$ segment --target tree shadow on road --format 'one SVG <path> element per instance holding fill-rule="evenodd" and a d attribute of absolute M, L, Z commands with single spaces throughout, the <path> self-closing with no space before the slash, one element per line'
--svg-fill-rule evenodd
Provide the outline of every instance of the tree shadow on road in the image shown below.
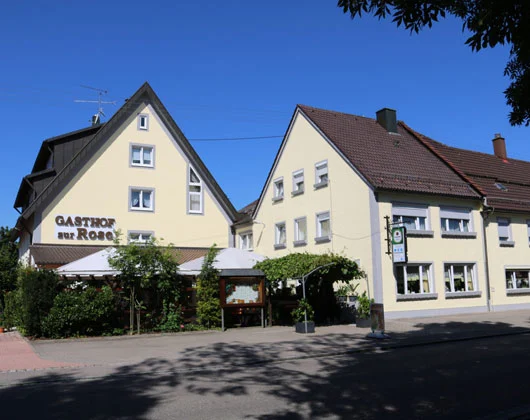
<path fill-rule="evenodd" d="M 163 393 L 156 392 L 158 388 L 175 388 L 178 384 L 178 375 L 174 373 L 174 365 L 166 360 L 147 360 L 139 365 L 117 367 L 112 373 L 102 377 L 88 378 L 79 377 L 70 371 L 56 370 L 45 375 L 27 379 L 14 386 L 0 390 L 0 413 L 2 419 L 75 419 L 79 420 L 98 419 L 144 419 L 151 409 L 164 397 Z M 164 375 L 153 377 L 151 373 L 153 370 L 164 371 Z"/>
<path fill-rule="evenodd" d="M 228 399 L 234 408 L 230 418 L 281 419 L 329 418 L 349 419 L 446 417 L 451 418 L 473 418 L 504 409 L 508 405 L 528 404 L 527 385 L 522 385 L 530 375 L 530 364 L 527 357 L 529 338 L 525 335 L 465 341 L 466 333 L 480 331 L 484 337 L 500 331 L 506 333 L 524 333 L 524 329 L 501 323 L 453 323 L 416 325 L 416 330 L 393 335 L 391 341 L 355 340 L 352 334 L 334 334 L 307 336 L 293 336 L 293 340 L 274 343 L 251 344 L 239 342 L 221 342 L 203 346 L 191 346 L 178 354 L 174 360 L 150 359 L 142 363 L 119 367 L 104 377 L 79 379 L 71 373 L 55 371 L 37 379 L 32 378 L 0 391 L 1 418 L 84 419 L 149 418 L 155 408 L 169 401 L 177 402 L 175 418 L 204 417 L 201 407 L 178 403 L 188 398 Z M 436 333 L 441 339 L 456 338 L 464 340 L 439 344 L 430 344 Z M 253 409 L 249 401 L 263 402 Z M 517 375 L 513 375 L 513 366 L 517 366 Z M 217 418 L 224 418 L 220 410 Z"/>

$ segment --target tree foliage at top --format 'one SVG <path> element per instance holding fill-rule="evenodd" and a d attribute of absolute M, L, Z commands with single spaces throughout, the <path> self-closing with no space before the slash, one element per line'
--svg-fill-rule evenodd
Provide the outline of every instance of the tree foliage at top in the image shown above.
<path fill-rule="evenodd" d="M 267 279 L 273 286 L 277 286 L 280 281 L 287 279 L 298 279 L 316 269 L 322 266 L 315 275 L 329 280 L 333 282 L 341 280 L 346 282 L 361 278 L 365 275 L 355 262 L 343 256 L 331 253 L 325 254 L 293 253 L 279 258 L 267 259 L 256 264 L 254 268 L 263 271 Z"/>
<path fill-rule="evenodd" d="M 510 57 L 503 73 L 510 78 L 511 82 L 509 86 L 504 92 L 508 104 L 512 109 L 509 117 L 511 125 L 530 125 L 530 2 L 526 0 L 441 0 L 421 1 L 399 0 L 338 0 L 338 5 L 345 13 L 349 13 L 352 19 L 365 13 L 372 14 L 380 19 L 391 16 L 396 25 L 417 33 L 426 27 L 430 27 L 441 18 L 451 15 L 463 21 L 463 31 L 467 30 L 472 34 L 466 41 L 473 51 L 478 51 L 483 48 L 492 48 L 500 44 L 510 45 Z"/>
<path fill-rule="evenodd" d="M 214 245 L 209 250 L 203 261 L 201 272 L 198 277 L 197 286 L 197 319 L 200 324 L 208 328 L 219 326 L 221 321 L 221 311 L 219 293 L 219 271 L 213 266 L 218 252 Z"/>

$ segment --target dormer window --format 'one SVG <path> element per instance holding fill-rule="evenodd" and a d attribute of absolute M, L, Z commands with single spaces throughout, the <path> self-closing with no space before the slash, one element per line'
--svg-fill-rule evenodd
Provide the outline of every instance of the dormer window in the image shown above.
<path fill-rule="evenodd" d="M 46 163 L 46 169 L 50 169 L 53 168 L 53 154 L 50 154 L 50 155 Z"/>
<path fill-rule="evenodd" d="M 138 117 L 138 122 L 137 126 L 138 130 L 143 130 L 148 131 L 149 129 L 149 116 L 146 114 L 139 114 Z"/>

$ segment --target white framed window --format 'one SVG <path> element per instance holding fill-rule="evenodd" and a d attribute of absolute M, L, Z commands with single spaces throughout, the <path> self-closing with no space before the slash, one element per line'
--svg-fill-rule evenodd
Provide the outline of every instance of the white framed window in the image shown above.
<path fill-rule="evenodd" d="M 473 232 L 472 220 L 471 219 L 471 211 L 467 209 L 447 208 L 440 208 L 441 227 L 442 233 L 468 233 Z"/>
<path fill-rule="evenodd" d="M 506 286 L 507 290 L 530 289 L 530 268 L 526 269 L 505 269 L 506 282 Z"/>
<path fill-rule="evenodd" d="M 499 217 L 497 219 L 499 241 L 501 245 L 513 245 L 513 241 L 511 231 L 511 222 L 509 218 Z"/>
<path fill-rule="evenodd" d="M 194 169 L 190 165 L 189 169 L 188 180 L 188 213 L 199 214 L 203 214 L 203 187 L 201 179 L 199 178 Z"/>
<path fill-rule="evenodd" d="M 303 245 L 307 244 L 307 219 L 306 217 L 302 217 L 294 220 L 294 230 L 295 228 L 294 237 L 294 245 L 297 246 Z"/>
<path fill-rule="evenodd" d="M 275 201 L 282 200 L 284 197 L 284 186 L 283 177 L 282 177 L 273 181 L 273 200 Z"/>
<path fill-rule="evenodd" d="M 239 234 L 239 248 L 243 250 L 252 250 L 253 248 L 253 233 L 251 232 L 243 232 Z"/>
<path fill-rule="evenodd" d="M 327 185 L 329 180 L 328 175 L 328 164 L 327 159 L 326 161 L 322 161 L 315 164 L 315 183 L 314 187 L 319 188 Z"/>
<path fill-rule="evenodd" d="M 471 263 L 459 264 L 444 264 L 445 280 L 445 291 L 453 293 L 456 292 L 473 292 L 478 290 L 476 282 L 475 264 Z"/>
<path fill-rule="evenodd" d="M 316 242 L 328 242 L 331 238 L 331 234 L 330 215 L 329 210 L 328 212 L 324 212 L 316 214 L 316 239 L 315 237 Z"/>
<path fill-rule="evenodd" d="M 137 231 L 129 231 L 128 236 L 128 242 L 131 243 L 146 243 L 152 239 L 154 235 L 153 232 Z"/>
<path fill-rule="evenodd" d="M 154 211 L 154 189 L 146 188 L 142 188 L 130 187 L 130 210 L 139 211 Z"/>
<path fill-rule="evenodd" d="M 304 173 L 303 169 L 297 171 L 293 173 L 293 188 L 292 186 L 293 195 L 298 195 L 303 193 L 304 191 Z"/>
<path fill-rule="evenodd" d="M 284 248 L 286 245 L 286 226 L 285 222 L 280 222 L 275 225 L 275 248 Z"/>
<path fill-rule="evenodd" d="M 397 295 L 422 294 L 430 294 L 434 292 L 433 288 L 432 265 L 430 264 L 412 264 L 399 265 L 395 265 L 395 274 L 397 290 Z"/>
<path fill-rule="evenodd" d="M 406 227 L 407 233 L 412 234 L 416 231 L 429 231 L 428 208 L 424 206 L 393 204 L 392 209 L 392 220 L 394 224 Z"/>
<path fill-rule="evenodd" d="M 145 114 L 139 114 L 137 118 L 137 126 L 138 130 L 145 130 L 145 131 L 149 130 L 149 115 Z"/>
<path fill-rule="evenodd" d="M 150 167 L 154 167 L 154 146 L 140 145 L 132 144 L 130 150 L 130 162 L 131 166 Z"/>

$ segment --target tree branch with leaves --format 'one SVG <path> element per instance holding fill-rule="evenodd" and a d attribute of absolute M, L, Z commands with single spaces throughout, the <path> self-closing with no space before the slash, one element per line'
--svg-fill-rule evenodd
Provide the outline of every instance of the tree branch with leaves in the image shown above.
<path fill-rule="evenodd" d="M 511 108 L 509 119 L 512 125 L 530 126 L 530 2 L 526 0 L 443 0 L 420 1 L 399 0 L 338 0 L 337 6 L 350 15 L 352 19 L 369 13 L 380 19 L 392 17 L 392 21 L 410 31 L 417 33 L 449 15 L 462 20 L 462 30 L 472 33 L 465 43 L 474 51 L 479 51 L 484 48 L 493 48 L 498 45 L 510 44 L 510 57 L 504 71 L 511 81 L 509 86 L 504 92 L 507 103 Z"/>

